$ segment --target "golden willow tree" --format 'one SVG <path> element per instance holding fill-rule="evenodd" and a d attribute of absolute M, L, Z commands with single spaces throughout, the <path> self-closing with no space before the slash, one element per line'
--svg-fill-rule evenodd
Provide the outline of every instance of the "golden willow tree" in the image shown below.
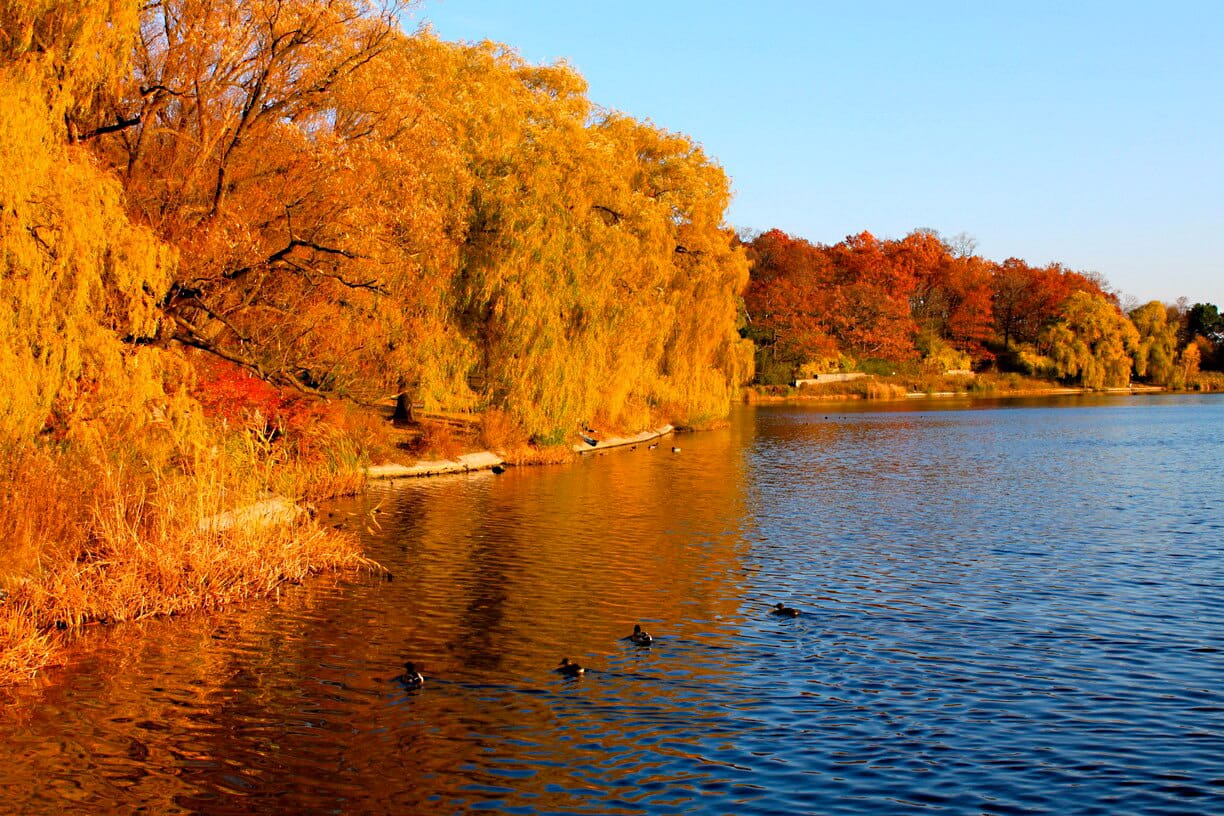
<path fill-rule="evenodd" d="M 74 121 L 91 114 L 94 102 L 126 71 L 137 23 L 137 8 L 134 2 L 6 2 L 0 5 L 0 164 L 0 362 L 0 434 L 6 444 L 27 440 L 40 433 L 60 437 L 97 419 L 116 432 L 142 422 L 160 399 L 162 357 L 123 340 L 156 332 L 161 319 L 155 296 L 166 288 L 173 266 L 171 253 L 146 229 L 131 224 L 124 213 L 119 183 L 98 167 L 85 149 L 72 143 Z"/>
<path fill-rule="evenodd" d="M 47 627 L 212 605 L 261 592 L 320 567 L 358 564 L 353 543 L 301 520 L 295 527 L 222 529 L 205 522 L 268 491 L 336 490 L 359 466 L 352 441 L 305 409 L 312 426 L 284 433 L 325 440 L 316 446 L 274 443 L 260 408 L 228 416 L 218 408 L 229 398 L 280 408 L 284 392 L 233 374 L 236 367 L 284 389 L 370 402 L 407 390 L 431 407 L 502 409 L 538 439 L 561 442 L 580 420 L 638 427 L 655 418 L 690 421 L 722 413 L 748 368 L 733 309 L 747 266 L 722 224 L 728 180 L 689 139 L 594 109 L 581 78 L 564 66 L 529 66 L 501 47 L 452 45 L 397 29 L 397 5 L 342 0 L 0 0 L 0 440 L 0 684 L 46 660 Z"/>
<path fill-rule="evenodd" d="M 686 138 L 594 108 L 585 95 L 585 81 L 565 65 L 531 67 L 500 46 L 448 47 L 451 66 L 438 95 L 455 99 L 456 130 L 474 176 L 468 228 L 455 287 L 458 325 L 480 353 L 479 380 L 491 405 L 505 408 L 538 438 L 557 442 L 580 421 L 639 426 L 659 412 L 679 421 L 698 421 L 726 412 L 731 394 L 751 373 L 751 349 L 735 332 L 735 298 L 746 282 L 747 262 L 721 221 L 729 197 L 726 175 Z M 414 38 L 420 47 L 430 47 L 429 36 Z"/>
<path fill-rule="evenodd" d="M 1133 359 L 1139 345 L 1139 335 L 1135 327 L 1113 302 L 1100 295 L 1077 290 L 1066 300 L 1058 320 L 1044 330 L 1039 343 L 1052 360 L 1056 376 L 1077 380 L 1086 388 L 1118 387 L 1129 385 Z"/>
<path fill-rule="evenodd" d="M 1134 371 L 1137 376 L 1145 378 L 1153 384 L 1178 388 L 1184 387 L 1198 372 L 1200 357 L 1198 346 L 1192 342 L 1178 351 L 1178 331 L 1181 324 L 1175 311 L 1158 301 L 1152 301 L 1131 311 L 1129 316 L 1137 332 L 1137 340 L 1134 352 Z"/>
<path fill-rule="evenodd" d="M 395 27 L 397 7 L 354 0 L 167 0 L 144 7 L 131 79 L 73 125 L 76 138 L 91 144 L 124 182 L 130 214 L 179 251 L 180 262 L 169 286 L 157 290 L 164 321 L 135 342 L 190 345 L 231 361 L 276 384 L 371 402 L 405 390 L 431 408 L 503 408 L 537 438 L 558 440 L 579 421 L 639 425 L 659 415 L 690 422 L 726 412 L 732 392 L 750 375 L 750 355 L 734 332 L 736 296 L 746 281 L 746 261 L 721 222 L 728 198 L 727 177 L 689 139 L 595 109 L 581 77 L 564 65 L 531 66 L 500 45 L 452 46 L 424 33 L 408 37 Z"/>
<path fill-rule="evenodd" d="M 412 124 L 413 102 L 391 81 L 385 94 L 375 84 L 395 68 L 395 9 L 344 0 L 167 0 L 144 8 L 133 77 L 105 117 L 87 131 L 125 183 L 131 213 L 180 250 L 181 264 L 161 299 L 167 330 L 149 341 L 175 341 L 233 361 L 273 383 L 312 392 L 371 399 L 385 395 L 414 363 L 403 356 L 414 340 L 436 333 L 438 277 L 451 212 L 435 205 L 437 181 L 450 182 L 455 161 L 431 146 L 430 121 Z"/>

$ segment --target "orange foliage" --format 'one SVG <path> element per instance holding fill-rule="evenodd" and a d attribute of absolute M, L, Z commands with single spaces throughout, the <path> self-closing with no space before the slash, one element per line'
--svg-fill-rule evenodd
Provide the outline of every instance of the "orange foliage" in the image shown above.
<path fill-rule="evenodd" d="M 931 368 L 943 368 L 957 358 L 979 364 L 995 359 L 997 354 L 1022 344 L 1035 345 L 1044 331 L 1064 316 L 1073 294 L 1082 293 L 1118 304 L 1099 276 L 1074 272 L 1056 264 L 1038 268 L 1014 258 L 998 264 L 960 250 L 931 230 L 917 230 L 899 240 L 880 240 L 865 231 L 834 245 L 814 245 L 776 229 L 760 234 L 747 245 L 754 266 L 745 299 L 748 315 L 746 334 L 757 343 L 761 368 L 789 365 L 793 375 L 802 366 L 820 368 L 877 359 L 901 363 L 926 354 Z"/>
<path fill-rule="evenodd" d="M 232 423 L 244 423 L 258 416 L 265 421 L 275 424 L 283 411 L 294 399 L 285 389 L 273 386 L 249 371 L 225 360 L 198 354 L 195 359 L 196 378 L 191 393 L 204 410 L 206 416 L 223 419 Z"/>

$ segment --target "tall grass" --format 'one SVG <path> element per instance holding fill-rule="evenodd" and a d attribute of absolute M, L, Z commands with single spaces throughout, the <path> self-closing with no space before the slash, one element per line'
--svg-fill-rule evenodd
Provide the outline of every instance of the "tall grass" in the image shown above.
<path fill-rule="evenodd" d="M 908 392 L 905 386 L 895 383 L 872 380 L 867 382 L 866 389 L 866 399 L 881 400 L 901 399 L 905 398 Z"/>
<path fill-rule="evenodd" d="M 280 461 L 263 438 L 240 432 L 179 452 L 160 463 L 150 462 L 134 450 L 83 439 L 57 448 L 30 444 L 0 450 L 0 668 L 0 684 L 22 681 L 56 658 L 56 631 L 94 622 L 117 622 L 220 606 L 269 593 L 323 569 L 378 568 L 361 556 L 354 536 L 317 525 L 305 512 L 286 524 L 250 522 L 228 527 L 201 521 L 267 497 L 272 490 L 282 490 L 293 499 L 319 497 L 361 488 L 358 444 L 336 438 L 319 448 L 319 457 Z"/>
<path fill-rule="evenodd" d="M 1206 392 L 1217 392 L 1224 391 L 1224 372 L 1212 371 L 1200 371 L 1192 380 L 1188 387 L 1189 389 Z"/>

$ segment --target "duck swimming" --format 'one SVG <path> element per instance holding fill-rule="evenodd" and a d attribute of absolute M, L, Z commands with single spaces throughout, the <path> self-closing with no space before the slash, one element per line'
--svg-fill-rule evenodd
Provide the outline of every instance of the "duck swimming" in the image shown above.
<path fill-rule="evenodd" d="M 578 664 L 570 661 L 567 657 L 562 659 L 555 671 L 567 677 L 577 677 L 585 673 L 585 669 Z"/>
<path fill-rule="evenodd" d="M 788 617 L 796 617 L 800 615 L 800 610 L 786 606 L 780 602 L 775 605 L 775 607 L 772 612 L 773 615 Z"/>
<path fill-rule="evenodd" d="M 647 632 L 643 630 L 639 624 L 635 624 L 633 633 L 625 638 L 636 645 L 644 646 L 651 645 L 653 641 L 653 637 Z"/>
<path fill-rule="evenodd" d="M 409 688 L 420 688 L 424 683 L 424 677 L 416 668 L 414 663 L 410 661 L 404 664 L 405 673 L 396 678 L 400 683 Z"/>

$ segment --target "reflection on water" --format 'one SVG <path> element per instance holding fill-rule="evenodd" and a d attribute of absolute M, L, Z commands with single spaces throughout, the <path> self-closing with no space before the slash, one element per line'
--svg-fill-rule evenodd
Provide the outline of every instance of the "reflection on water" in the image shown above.
<path fill-rule="evenodd" d="M 1224 399 L 1162 397 L 989 405 L 984 403 L 745 409 L 727 430 L 684 437 L 681 454 L 643 448 L 591 457 L 576 464 L 397 484 L 333 509 L 365 536 L 370 554 L 391 569 L 395 580 L 323 578 L 241 611 L 94 630 L 81 640 L 76 666 L 0 716 L 0 812 L 107 811 L 199 812 L 574 813 L 858 813 L 862 812 L 1021 813 L 1224 812 L 1224 712 L 1218 694 L 1224 667 L 1224 525 L 1218 496 L 1224 470 Z M 416 691 L 393 681 L 406 659 L 417 662 L 429 679 Z M 592 668 L 575 681 L 551 671 L 563 656 Z M 658 637 L 649 649 L 623 641 L 637 621 Z M 777 599 L 805 610 L 793 621 L 767 614 Z"/>

